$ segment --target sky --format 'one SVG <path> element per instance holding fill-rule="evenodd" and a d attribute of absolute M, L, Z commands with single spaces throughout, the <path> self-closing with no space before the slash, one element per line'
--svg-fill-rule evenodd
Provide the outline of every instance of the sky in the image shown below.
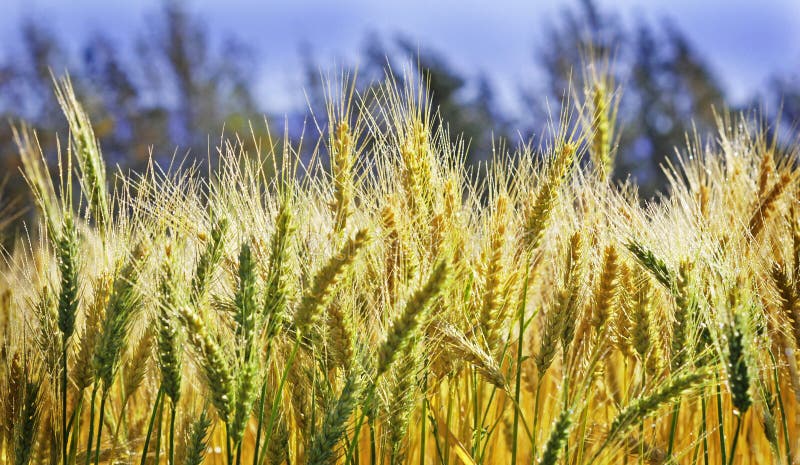
<path fill-rule="evenodd" d="M 208 24 L 211 35 L 219 38 L 233 35 L 258 52 L 253 67 L 259 98 L 274 111 L 289 111 L 303 105 L 301 47 L 309 45 L 318 64 L 335 68 L 337 63 L 354 63 L 370 32 L 376 32 L 385 37 L 401 34 L 424 47 L 439 51 L 456 70 L 469 77 L 486 74 L 497 91 L 501 104 L 521 112 L 514 97 L 519 85 L 536 87 L 534 51 L 543 41 L 543 31 L 548 23 L 557 19 L 559 11 L 574 4 L 575 0 L 442 0 L 405 0 L 401 2 L 358 0 L 305 0 L 281 2 L 266 0 L 186 0 L 189 9 Z M 800 0 L 723 1 L 675 0 L 599 0 L 600 9 L 616 11 L 627 21 L 641 17 L 656 22 L 665 17 L 680 28 L 711 68 L 733 101 L 740 102 L 766 85 L 770 76 L 776 73 L 788 74 L 800 72 Z M 101 32 L 124 41 L 132 34 L 145 29 L 148 20 L 159 7 L 161 0 L 117 1 L 95 0 L 0 0 L 0 57 L 9 54 L 18 38 L 17 27 L 21 18 L 32 18 L 50 27 L 57 36 L 75 47 L 93 33 Z"/>

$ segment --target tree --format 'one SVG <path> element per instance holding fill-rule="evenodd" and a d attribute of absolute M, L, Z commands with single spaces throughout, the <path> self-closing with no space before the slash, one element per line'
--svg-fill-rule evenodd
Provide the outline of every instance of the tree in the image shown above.
<path fill-rule="evenodd" d="M 685 133 L 692 132 L 694 124 L 701 134 L 716 128 L 712 108 L 722 109 L 724 105 L 724 94 L 707 66 L 675 25 L 664 20 L 657 29 L 639 17 L 633 30 L 627 29 L 616 15 L 602 13 L 592 0 L 582 0 L 579 8 L 566 10 L 559 22 L 554 23 L 547 34 L 547 40 L 537 49 L 537 60 L 547 76 L 547 88 L 543 92 L 562 104 L 566 98 L 564 91 L 571 80 L 574 89 L 582 89 L 586 84 L 583 80 L 584 68 L 594 60 L 611 59 L 614 82 L 623 84 L 618 117 L 621 130 L 614 174 L 617 179 L 626 177 L 630 173 L 638 182 L 642 195 L 650 197 L 665 188 L 665 178 L 660 167 L 685 141 Z M 540 106 L 535 114 L 534 127 L 542 127 L 547 111 Z M 528 94 L 527 100 L 534 104 L 544 101 L 540 88 L 536 94 Z"/>
<path fill-rule="evenodd" d="M 51 71 L 58 77 L 67 71 L 94 125 L 106 158 L 122 169 L 143 169 L 152 150 L 157 161 L 166 166 L 174 155 L 190 154 L 191 159 L 206 160 L 209 137 L 217 137 L 224 126 L 227 134 L 250 134 L 252 120 L 255 137 L 242 137 L 244 144 L 263 138 L 266 128 L 260 121 L 265 121 L 253 95 L 250 51 L 231 37 L 214 42 L 207 36 L 205 25 L 176 1 L 166 1 L 149 24 L 152 29 L 143 33 L 134 41 L 117 43 L 103 35 L 95 35 L 81 45 L 77 54 L 69 53 L 54 34 L 32 19 L 26 20 L 20 28 L 21 48 L 12 52 L 5 63 L 0 63 L 0 114 L 7 121 L 24 121 L 39 132 L 44 152 L 51 161 L 55 160 L 56 141 L 48 134 L 66 134 L 66 123 L 61 119 L 54 93 Z M 19 159 L 8 124 L 0 127 L 0 166 L 10 173 L 18 171 Z M 26 198 L 27 192 L 21 176 L 13 176 L 4 186 L 4 197 L 10 199 Z"/>

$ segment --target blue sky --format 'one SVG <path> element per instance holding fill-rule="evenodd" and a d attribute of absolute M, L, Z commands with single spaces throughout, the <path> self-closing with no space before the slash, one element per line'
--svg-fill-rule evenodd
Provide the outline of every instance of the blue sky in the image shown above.
<path fill-rule="evenodd" d="M 497 88 L 504 104 L 514 106 L 513 91 L 519 83 L 535 87 L 536 79 L 533 49 L 541 43 L 543 26 L 556 18 L 559 10 L 574 3 L 566 0 L 495 0 L 491 2 L 472 0 L 407 0 L 400 2 L 357 0 L 338 1 L 310 0 L 287 2 L 244 0 L 213 1 L 207 0 L 188 0 L 189 9 L 207 22 L 211 36 L 235 35 L 258 51 L 252 77 L 258 81 L 259 96 L 271 110 L 285 111 L 303 104 L 300 58 L 300 44 L 311 44 L 317 61 L 324 66 L 344 61 L 353 62 L 370 30 L 386 36 L 401 33 L 420 44 L 442 52 L 456 69 L 469 77 L 485 72 Z M 734 101 L 752 94 L 765 85 L 770 74 L 800 72 L 800 0 L 729 1 L 653 0 L 600 0 L 601 9 L 611 8 L 628 19 L 642 17 L 652 20 L 667 17 L 683 31 L 707 61 Z M 160 0 L 122 2 L 97 0 L 0 0 L 4 14 L 0 14 L 0 55 L 7 55 L 14 46 L 19 18 L 31 17 L 51 27 L 60 38 L 75 46 L 93 32 L 102 32 L 123 40 L 134 31 L 142 30 L 148 18 L 159 6 Z"/>

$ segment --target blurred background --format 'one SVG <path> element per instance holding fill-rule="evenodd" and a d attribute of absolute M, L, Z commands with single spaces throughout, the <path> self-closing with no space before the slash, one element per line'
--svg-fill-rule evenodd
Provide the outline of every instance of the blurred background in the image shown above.
<path fill-rule="evenodd" d="M 476 164 L 490 157 L 493 140 L 505 139 L 509 147 L 538 139 L 552 112 L 558 112 L 571 73 L 580 86 L 581 50 L 593 43 L 595 50 L 615 57 L 614 78 L 624 89 L 620 110 L 621 135 L 615 178 L 635 178 L 645 199 L 664 190 L 660 165 L 683 144 L 694 123 L 699 133 L 714 135 L 714 108 L 753 112 L 773 132 L 790 136 L 800 115 L 800 4 L 795 0 L 704 2 L 685 0 L 596 1 L 590 0 L 497 0 L 490 2 L 468 0 L 381 2 L 365 0 L 276 2 L 249 0 L 146 0 L 125 3 L 96 0 L 2 0 L 0 25 L 0 216 L 22 211 L 29 202 L 18 168 L 19 163 L 9 124 L 23 120 L 38 129 L 45 152 L 55 158 L 55 132 L 65 135 L 67 129 L 54 97 L 50 69 L 58 77 L 68 72 L 96 127 L 107 160 L 123 169 L 140 169 L 151 153 L 165 164 L 176 154 L 205 160 L 222 131 L 248 133 L 250 120 L 256 133 L 282 134 L 286 124 L 290 139 L 316 138 L 317 130 L 307 117 L 310 109 L 323 116 L 322 73 L 358 68 L 360 89 L 382 78 L 387 62 L 397 71 L 407 65 L 429 77 L 434 102 L 454 134 L 462 134 L 470 142 L 469 163 Z"/>

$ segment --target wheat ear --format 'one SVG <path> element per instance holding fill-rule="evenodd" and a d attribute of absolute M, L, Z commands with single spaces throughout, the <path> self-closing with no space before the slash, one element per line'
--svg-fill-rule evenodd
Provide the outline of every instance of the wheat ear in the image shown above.
<path fill-rule="evenodd" d="M 319 317 L 322 310 L 328 306 L 333 295 L 333 290 L 345 272 L 350 268 L 358 253 L 366 244 L 368 240 L 367 231 L 362 229 L 355 234 L 336 255 L 331 257 L 328 261 L 315 275 L 311 286 L 304 295 L 295 314 L 295 324 L 302 333 L 307 332 L 310 327 Z"/>
<path fill-rule="evenodd" d="M 347 377 L 339 397 L 333 407 L 326 412 L 319 431 L 314 436 L 306 461 L 307 465 L 326 465 L 333 462 L 336 446 L 345 432 L 347 422 L 358 403 L 361 390 L 361 382 L 357 373 L 350 373 Z"/>
<path fill-rule="evenodd" d="M 449 268 L 447 262 L 443 260 L 435 266 L 424 286 L 416 291 L 406 304 L 403 311 L 394 321 L 383 343 L 378 350 L 377 377 L 383 374 L 398 357 L 400 353 L 406 352 L 405 348 L 409 342 L 417 333 L 420 327 L 426 319 L 432 302 L 439 294 L 445 286 L 448 278 Z"/>

